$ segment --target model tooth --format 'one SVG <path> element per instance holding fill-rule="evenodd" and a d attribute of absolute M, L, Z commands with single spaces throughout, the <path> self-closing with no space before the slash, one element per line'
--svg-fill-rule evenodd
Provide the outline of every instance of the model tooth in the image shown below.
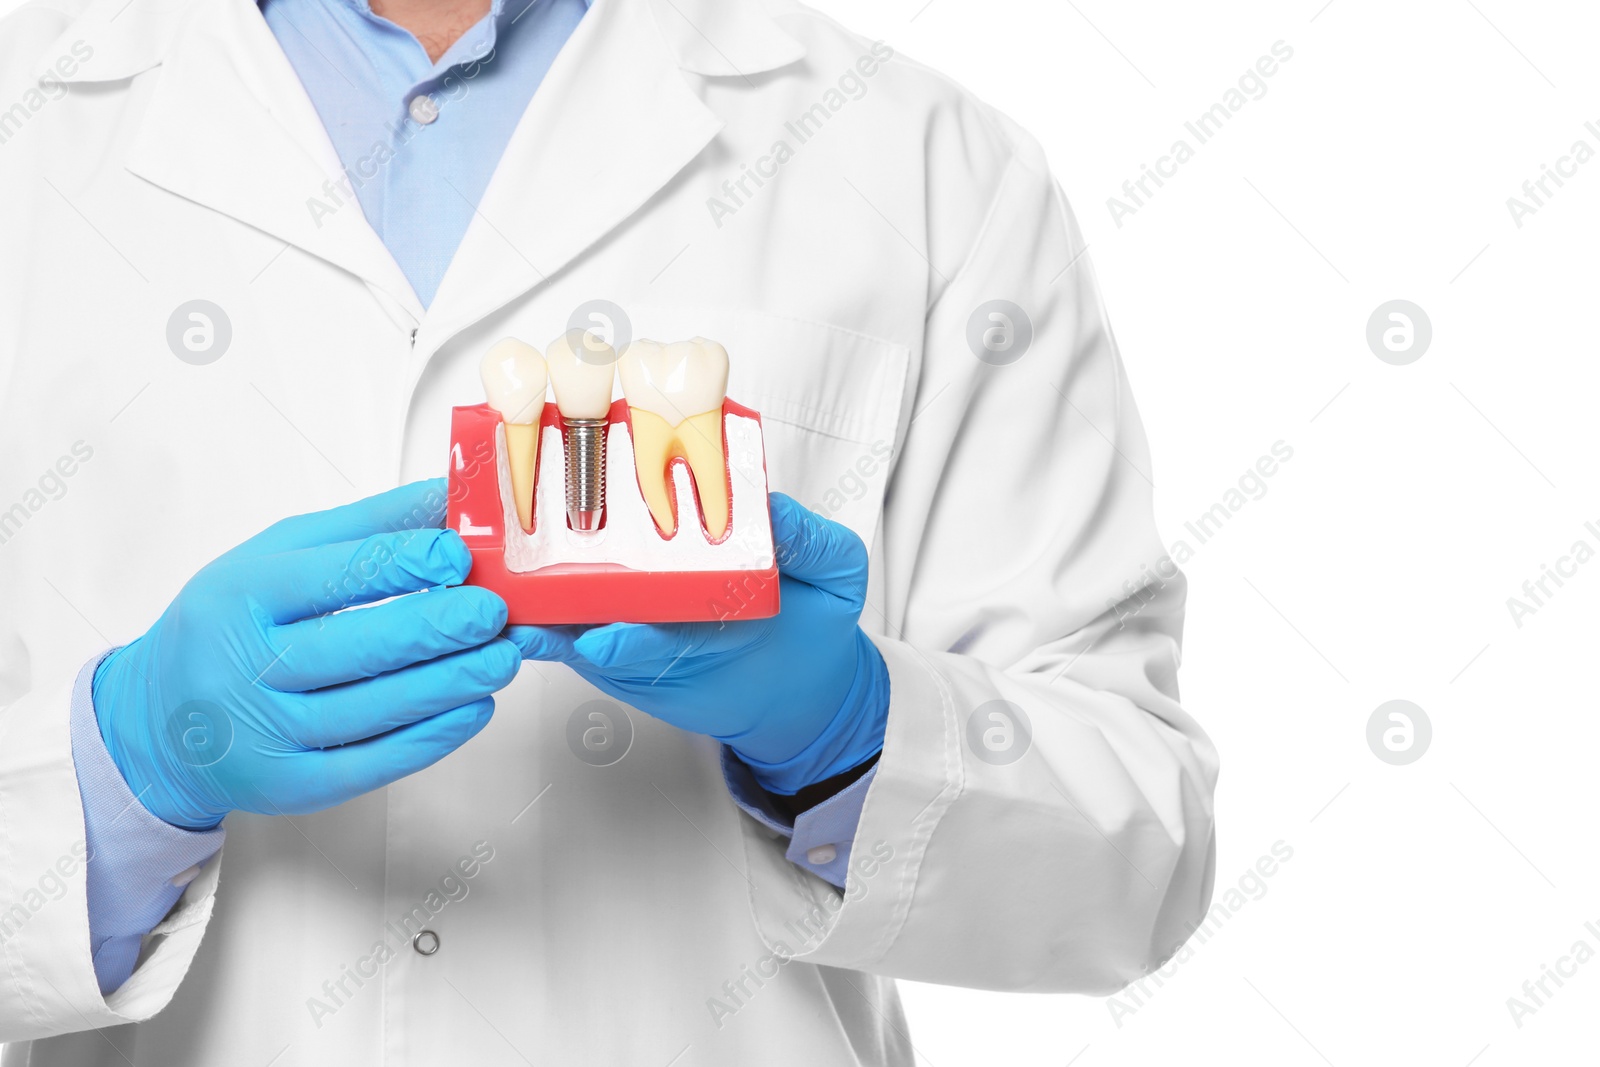
<path fill-rule="evenodd" d="M 629 404 L 637 472 L 641 491 L 657 525 L 664 536 L 673 537 L 678 525 L 669 473 L 672 461 L 680 457 L 687 462 L 698 494 L 706 532 L 712 542 L 723 538 L 729 523 L 729 489 L 723 438 L 722 409 L 725 398 L 729 363 L 727 352 L 720 344 L 697 337 L 689 341 L 664 345 L 648 340 L 633 341 L 622 354 L 619 369 L 624 394 Z"/>
<path fill-rule="evenodd" d="M 592 334 L 573 329 L 555 339 L 546 349 L 546 359 L 551 387 L 560 412 L 566 419 L 602 419 L 607 417 L 611 406 L 617 356 L 611 346 Z"/>
<path fill-rule="evenodd" d="M 512 488 L 519 520 L 526 531 L 533 528 L 533 489 L 538 460 L 539 426 L 543 414 L 548 376 L 547 363 L 536 348 L 514 338 L 505 338 L 491 347 L 482 360 L 480 370 L 489 405 L 501 415 L 504 423 Z"/>
<path fill-rule="evenodd" d="M 615 375 L 616 353 L 611 346 L 593 334 L 573 328 L 551 342 L 546 351 L 551 383 L 562 419 L 567 516 L 572 530 L 591 531 L 599 529 L 606 507 L 605 475 L 607 443 L 607 423 Z"/>

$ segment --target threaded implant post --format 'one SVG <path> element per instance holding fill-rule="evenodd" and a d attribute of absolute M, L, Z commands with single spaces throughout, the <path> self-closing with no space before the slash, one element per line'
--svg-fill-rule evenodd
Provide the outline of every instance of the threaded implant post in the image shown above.
<path fill-rule="evenodd" d="M 592 531 L 599 528 L 606 503 L 605 475 L 608 420 L 564 418 L 565 472 L 566 504 L 570 528 L 579 531 Z"/>

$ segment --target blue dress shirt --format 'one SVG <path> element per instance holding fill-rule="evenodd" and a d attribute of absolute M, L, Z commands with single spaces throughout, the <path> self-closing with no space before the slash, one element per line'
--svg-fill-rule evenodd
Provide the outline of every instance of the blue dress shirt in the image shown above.
<path fill-rule="evenodd" d="M 261 0 L 262 14 L 298 75 L 325 126 L 365 216 L 403 270 L 424 307 L 431 302 L 516 125 L 553 60 L 587 10 L 589 0 L 493 0 L 491 11 L 434 63 L 410 32 L 371 12 L 368 0 Z M 99 656 L 81 674 L 71 708 L 73 753 L 86 822 L 88 907 L 93 963 L 102 994 L 113 992 L 132 974 L 143 937 L 170 909 L 195 871 L 221 848 L 223 829 L 195 832 L 167 825 L 137 803 L 106 751 L 94 712 L 90 684 Z M 790 837 L 786 858 L 840 888 L 844 887 L 853 838 L 876 767 L 840 793 L 791 821 L 776 811 L 744 766 L 724 754 L 725 779 L 735 802 L 776 836 Z"/>

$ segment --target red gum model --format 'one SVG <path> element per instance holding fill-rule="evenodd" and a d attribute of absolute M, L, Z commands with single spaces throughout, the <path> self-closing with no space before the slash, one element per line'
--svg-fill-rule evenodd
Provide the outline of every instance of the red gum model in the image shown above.
<path fill-rule="evenodd" d="M 506 562 L 505 503 L 501 500 L 497 438 L 502 416 L 487 404 L 453 408 L 448 495 L 448 526 L 460 533 L 474 560 L 466 582 L 495 591 L 507 604 L 511 624 L 579 624 L 722 621 L 771 617 L 779 611 L 779 582 L 776 564 L 766 570 L 638 570 L 616 564 L 562 563 L 524 572 L 509 571 Z M 705 538 L 697 515 L 680 515 L 675 539 L 686 537 Z M 724 422 L 732 414 L 760 423 L 760 414 L 727 399 L 722 408 Z M 630 426 L 627 403 L 618 400 L 608 415 L 608 423 Z M 541 448 L 545 429 L 561 425 L 555 404 L 546 404 L 541 424 Z M 610 492 L 639 492 L 636 479 L 611 486 Z M 747 510 L 761 522 L 771 524 L 766 506 Z M 547 516 L 535 514 L 534 523 L 565 520 L 565 515 Z M 731 545 L 730 535 L 717 544 Z"/>

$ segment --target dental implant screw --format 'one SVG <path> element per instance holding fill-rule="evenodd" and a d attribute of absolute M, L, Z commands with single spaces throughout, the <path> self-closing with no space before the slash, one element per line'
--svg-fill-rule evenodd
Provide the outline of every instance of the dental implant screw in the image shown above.
<path fill-rule="evenodd" d="M 605 477 L 608 419 L 581 419 L 564 417 L 565 441 L 565 477 L 566 501 L 569 523 L 572 529 L 586 532 L 600 528 L 606 501 Z"/>

